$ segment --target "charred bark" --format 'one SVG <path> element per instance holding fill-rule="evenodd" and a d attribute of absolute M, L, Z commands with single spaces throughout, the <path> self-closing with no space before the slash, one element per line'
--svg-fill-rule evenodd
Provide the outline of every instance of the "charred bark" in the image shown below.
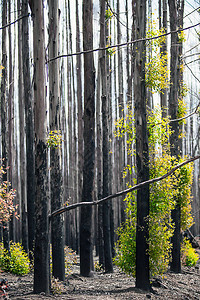
<path fill-rule="evenodd" d="M 23 88 L 25 107 L 25 120 L 26 128 L 25 126 L 26 142 L 26 173 L 27 195 L 27 207 L 28 229 L 28 241 L 30 257 L 32 259 L 32 253 L 34 248 L 35 230 L 35 195 L 35 169 L 34 146 L 34 124 L 33 103 L 33 99 L 31 82 L 30 69 L 29 41 L 29 35 L 28 18 L 23 18 L 22 23 L 22 39 L 23 75 Z M 28 0 L 22 0 L 22 15 L 28 15 Z"/>
<path fill-rule="evenodd" d="M 34 70 L 35 78 L 34 83 L 35 115 L 35 167 L 36 187 L 35 210 L 36 229 L 35 234 L 34 268 L 34 292 L 37 294 L 43 292 L 49 294 L 50 283 L 49 262 L 49 239 L 48 232 L 49 234 L 48 212 L 49 208 L 48 189 L 47 164 L 46 129 L 46 114 L 45 81 L 45 55 L 44 32 L 44 14 L 43 1 L 37 0 L 34 3 L 33 32 L 34 62 Z"/>
<path fill-rule="evenodd" d="M 54 277 L 60 280 L 64 281 L 65 277 L 64 245 L 63 224 L 63 220 L 62 216 L 58 216 L 52 220 L 51 227 L 52 253 L 52 273 Z M 50 92 L 49 96 L 50 106 L 50 131 L 60 130 L 60 95 L 59 88 L 60 90 L 59 77 L 59 66 L 58 61 L 53 61 L 49 66 L 49 86 Z M 50 150 L 50 169 L 51 203 L 51 207 L 52 211 L 58 209 L 62 206 L 62 188 L 61 190 L 62 182 L 61 157 L 61 153 L 60 148 L 53 148 L 53 146 Z M 49 8 L 49 57 L 54 57 L 58 55 L 59 48 L 58 41 L 59 12 L 58 7 L 58 1 L 48 0 Z"/>
<path fill-rule="evenodd" d="M 149 151 L 148 146 L 147 123 L 146 116 L 147 118 L 146 98 L 145 75 L 145 50 L 146 52 L 145 43 L 138 43 L 135 55 L 134 80 L 134 90 L 135 112 L 136 140 L 136 156 L 137 178 L 137 183 L 143 182 L 149 180 Z M 148 242 L 149 232 L 148 215 L 149 217 L 149 186 L 147 186 L 137 191 L 137 217 L 136 240 L 136 287 L 145 290 L 150 290 L 149 258 L 148 250 L 149 248 Z M 134 1 L 135 15 L 135 39 L 144 38 L 146 33 L 146 0 L 141 0 L 139 1 Z"/>
<path fill-rule="evenodd" d="M 92 201 L 93 197 L 92 196 L 93 189 L 94 171 L 95 149 L 95 121 L 95 73 L 93 57 L 93 53 L 84 54 L 84 133 L 83 131 L 84 148 L 83 180 L 82 201 Z M 91 239 L 92 213 L 92 207 L 86 208 L 81 208 L 80 225 L 80 271 L 81 275 L 86 276 L 91 276 L 92 264 L 92 243 Z M 93 49 L 93 6 L 91 0 L 83 0 L 83 50 Z"/>

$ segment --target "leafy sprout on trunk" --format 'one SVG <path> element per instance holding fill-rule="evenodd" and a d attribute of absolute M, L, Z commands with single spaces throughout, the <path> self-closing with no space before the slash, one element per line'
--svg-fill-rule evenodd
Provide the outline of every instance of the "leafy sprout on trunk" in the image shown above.
<path fill-rule="evenodd" d="M 59 130 L 52 130 L 54 131 L 50 131 L 47 139 L 47 147 L 51 148 L 55 148 L 56 149 L 60 148 L 63 140 L 62 139 L 61 131 Z"/>

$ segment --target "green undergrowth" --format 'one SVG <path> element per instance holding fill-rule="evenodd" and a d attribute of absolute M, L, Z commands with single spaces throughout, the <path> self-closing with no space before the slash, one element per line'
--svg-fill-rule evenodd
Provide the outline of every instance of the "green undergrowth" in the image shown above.
<path fill-rule="evenodd" d="M 192 246 L 190 242 L 185 238 L 184 237 L 181 249 L 181 253 L 182 261 L 183 265 L 185 265 L 189 267 L 191 267 L 195 266 L 198 260 L 199 260 L 199 256 L 196 252 L 194 248 L 192 248 Z"/>
<path fill-rule="evenodd" d="M 155 183 L 150 185 L 150 197 L 149 204 L 150 212 L 147 220 L 149 225 L 149 236 L 148 240 L 149 248 L 150 276 L 152 278 L 159 275 L 163 275 L 168 269 L 171 259 L 171 255 L 172 245 L 171 241 L 174 231 L 174 224 L 171 217 L 171 214 L 177 203 L 181 209 L 181 232 L 192 226 L 193 220 L 191 213 L 191 189 L 193 177 L 193 164 L 188 164 L 178 169 L 171 175 Z M 150 179 L 161 177 L 171 170 L 174 167 L 182 162 L 187 158 L 176 158 L 171 156 L 169 140 L 171 133 L 169 118 L 162 118 L 162 112 L 160 108 L 155 108 L 155 110 L 148 113 L 149 150 L 149 161 Z M 116 245 L 116 255 L 114 259 L 115 264 L 128 274 L 135 277 L 136 259 L 136 231 L 137 209 L 136 191 L 128 194 L 125 199 L 126 205 L 126 220 L 117 231 L 118 237 L 118 241 Z M 130 107 L 127 116 L 117 121 L 115 136 L 120 137 L 127 136 L 126 144 L 127 155 L 135 156 L 135 135 L 133 114 Z M 188 247 L 187 242 L 182 251 L 183 263 L 190 264 L 195 263 L 196 256 L 194 251 Z M 132 183 L 128 183 L 128 188 L 136 184 L 136 175 L 135 165 L 125 167 L 124 178 L 129 173 L 132 177 Z"/>
<path fill-rule="evenodd" d="M 4 249 L 3 243 L 0 243 L 0 267 L 3 271 L 12 273 L 18 275 L 25 275 L 29 273 L 30 271 L 30 261 L 28 255 L 23 249 L 22 245 L 19 243 L 10 242 L 10 255 L 6 249 Z"/>

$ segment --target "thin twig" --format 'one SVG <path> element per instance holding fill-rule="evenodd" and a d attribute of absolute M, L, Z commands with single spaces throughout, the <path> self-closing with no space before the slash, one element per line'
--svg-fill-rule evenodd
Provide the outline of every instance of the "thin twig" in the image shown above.
<path fill-rule="evenodd" d="M 129 30 L 131 31 L 132 29 L 128 27 L 127 26 L 127 25 L 123 23 L 120 19 L 118 15 L 112 8 L 108 1 L 109 0 L 106 0 L 106 2 L 112 13 L 120 24 L 125 27 Z"/>
<path fill-rule="evenodd" d="M 199 103 L 193 112 L 188 115 L 178 119 L 169 120 L 169 123 L 180 121 L 188 118 L 192 116 L 193 115 L 198 113 L 199 105 L 200 107 L 200 101 Z"/>
<path fill-rule="evenodd" d="M 186 119 L 192 116 L 193 115 L 198 113 L 198 110 L 200 106 L 200 102 L 199 102 L 195 109 L 194 110 L 194 111 L 187 115 L 183 117 L 175 119 L 170 120 L 169 118 L 168 124 L 175 122 L 178 122 Z M 157 126 L 162 124 L 162 122 L 161 122 L 154 124 L 153 127 Z"/>
<path fill-rule="evenodd" d="M 186 66 L 190 71 L 194 78 L 200 83 L 200 82 L 199 78 L 195 75 L 191 68 L 190 68 L 186 62 L 183 63 L 186 65 Z"/>
<path fill-rule="evenodd" d="M 184 16 L 185 19 L 187 17 L 196 11 L 200 9 L 200 6 L 198 7 L 191 12 Z"/>
<path fill-rule="evenodd" d="M 85 206 L 90 206 L 102 204 L 102 203 L 107 201 L 113 199 L 131 192 L 140 188 L 142 188 L 147 185 L 149 185 L 162 180 L 166 178 L 172 174 L 178 169 L 189 163 L 190 163 L 200 158 L 200 155 L 197 156 L 192 158 L 191 158 L 179 164 L 173 168 L 168 172 L 162 176 L 148 180 L 148 181 L 143 182 L 136 185 L 131 188 L 124 190 L 108 196 L 102 199 L 93 201 L 91 202 L 82 202 L 69 205 L 59 209 L 53 212 L 49 215 L 49 220 L 51 220 L 51 218 L 57 215 L 59 215 L 67 211 L 74 209 L 78 207 Z"/>

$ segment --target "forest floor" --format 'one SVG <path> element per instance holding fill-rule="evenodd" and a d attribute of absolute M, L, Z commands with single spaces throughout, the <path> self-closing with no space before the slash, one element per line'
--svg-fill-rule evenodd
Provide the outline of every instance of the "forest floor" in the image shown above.
<path fill-rule="evenodd" d="M 173 300 L 177 299 L 181 300 L 192 299 L 200 299 L 200 259 L 196 266 L 191 268 L 185 267 L 184 266 L 181 274 L 176 274 L 169 272 L 166 273 L 164 277 L 154 281 L 152 292 L 144 292 L 135 288 L 135 279 L 132 278 L 121 272 L 116 268 L 113 274 L 106 274 L 99 272 L 94 273 L 94 278 L 89 278 L 81 277 L 79 274 L 79 265 L 74 265 L 72 273 L 67 278 L 65 283 L 57 283 L 57 288 L 62 290 L 62 294 L 53 294 L 46 296 L 43 294 L 37 295 L 33 294 L 33 274 L 20 277 L 9 273 L 1 273 L 0 276 L 7 279 L 9 284 L 8 299 L 22 300 L 39 299 L 44 299 L 48 300 L 53 299 L 68 299 L 72 300 L 95 299 L 99 300 L 116 299 L 162 299 Z M 200 254 L 199 249 L 198 252 Z"/>

